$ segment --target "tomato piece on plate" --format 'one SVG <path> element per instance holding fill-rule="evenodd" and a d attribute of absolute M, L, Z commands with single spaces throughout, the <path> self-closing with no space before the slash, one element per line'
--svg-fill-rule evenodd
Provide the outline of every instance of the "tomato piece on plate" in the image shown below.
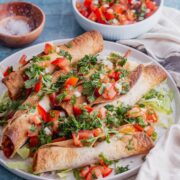
<path fill-rule="evenodd" d="M 118 14 L 122 14 L 124 10 L 124 6 L 123 6 L 119 4 L 114 4 L 111 8 L 113 9 L 114 13 Z"/>
<path fill-rule="evenodd" d="M 43 84 L 42 80 L 42 76 L 41 74 L 38 81 L 35 85 L 34 90 L 35 92 L 39 92 L 41 89 Z"/>
<path fill-rule="evenodd" d="M 111 9 L 107 10 L 104 14 L 107 21 L 108 19 L 108 21 L 114 19 L 115 17 L 112 9 L 112 13 L 110 10 Z"/>
<path fill-rule="evenodd" d="M 79 78 L 73 76 L 69 78 L 65 81 L 65 86 L 76 86 L 78 82 Z"/>
<path fill-rule="evenodd" d="M 107 110 L 103 107 L 102 106 L 99 110 L 99 112 L 98 117 L 102 119 L 105 119 L 106 118 L 106 114 Z"/>
<path fill-rule="evenodd" d="M 40 105 L 38 104 L 37 108 L 38 112 L 41 117 L 43 121 L 47 122 L 47 113 L 44 108 Z"/>
<path fill-rule="evenodd" d="M 93 108 L 92 107 L 87 105 L 88 106 L 84 106 L 84 107 L 90 114 L 93 110 Z"/>
<path fill-rule="evenodd" d="M 84 5 L 86 8 L 90 8 L 91 4 L 92 4 L 92 0 L 84 0 Z"/>
<path fill-rule="evenodd" d="M 146 116 L 146 120 L 150 122 L 156 123 L 158 121 L 158 117 L 156 112 L 154 110 L 150 109 L 148 110 L 147 111 Z"/>
<path fill-rule="evenodd" d="M 79 135 L 75 133 L 73 133 L 72 136 L 75 147 L 76 146 L 82 147 L 83 146 L 80 140 L 79 139 Z"/>
<path fill-rule="evenodd" d="M 67 68 L 68 64 L 69 64 L 67 59 L 63 58 L 58 58 L 51 62 L 51 64 L 52 64 L 59 67 L 60 69 L 67 70 Z"/>
<path fill-rule="evenodd" d="M 4 77 L 8 76 L 12 71 L 13 73 L 13 67 L 12 66 L 8 66 L 3 74 Z"/>
<path fill-rule="evenodd" d="M 93 131 L 93 135 L 96 137 L 100 135 L 102 132 L 103 131 L 99 128 L 95 128 L 97 129 L 91 130 Z"/>
<path fill-rule="evenodd" d="M 142 126 L 138 124 L 134 124 L 134 126 L 136 129 L 136 130 L 141 132 L 142 130 L 143 132 L 143 127 Z"/>
<path fill-rule="evenodd" d="M 75 116 L 78 116 L 82 114 L 82 111 L 80 107 L 74 106 L 73 108 L 73 112 Z"/>
<path fill-rule="evenodd" d="M 20 63 L 23 67 L 26 63 L 27 65 L 27 56 L 26 55 L 22 55 L 19 61 L 19 65 Z"/>
<path fill-rule="evenodd" d="M 60 111 L 56 110 L 50 110 L 47 116 L 48 116 L 47 119 L 48 122 L 53 122 L 58 120 L 60 116 Z"/>
<path fill-rule="evenodd" d="M 52 106 L 56 106 L 57 105 L 56 98 L 56 93 L 55 92 L 49 95 L 49 97 L 50 101 Z"/>
<path fill-rule="evenodd" d="M 30 147 L 34 147 L 38 145 L 39 141 L 38 136 L 32 136 L 34 137 L 30 137 L 29 142 Z"/>
<path fill-rule="evenodd" d="M 110 100 L 114 99 L 117 94 L 117 92 L 116 92 L 113 84 L 109 85 L 111 86 L 106 87 L 103 94 L 102 95 L 105 99 Z"/>
<path fill-rule="evenodd" d="M 102 174 L 104 178 L 105 177 L 109 176 L 112 172 L 113 169 L 107 166 L 104 166 Z"/>
<path fill-rule="evenodd" d="M 90 171 L 90 167 L 88 166 L 84 167 L 80 172 L 80 176 L 84 178 L 87 176 Z"/>
<path fill-rule="evenodd" d="M 80 140 L 85 139 L 87 139 L 93 137 L 93 132 L 89 130 L 81 130 L 78 132 L 78 136 Z"/>
<path fill-rule="evenodd" d="M 154 132 L 154 128 L 152 126 L 148 126 L 146 132 L 146 133 L 148 136 L 152 136 L 153 132 Z"/>
<path fill-rule="evenodd" d="M 103 13 L 101 8 L 99 8 L 95 10 L 96 18 L 97 16 L 97 21 L 100 23 L 105 24 L 104 17 Z"/>
<path fill-rule="evenodd" d="M 46 43 L 44 49 L 44 54 L 48 55 L 48 54 L 52 52 L 54 48 L 52 44 L 48 43 Z"/>

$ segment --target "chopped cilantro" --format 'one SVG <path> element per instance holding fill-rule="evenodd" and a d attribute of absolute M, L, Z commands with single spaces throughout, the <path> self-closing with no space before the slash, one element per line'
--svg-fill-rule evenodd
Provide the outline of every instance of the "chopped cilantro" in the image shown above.
<path fill-rule="evenodd" d="M 116 167 L 116 171 L 115 169 L 116 174 L 120 174 L 129 170 L 129 165 L 125 166 L 120 166 Z"/>
<path fill-rule="evenodd" d="M 67 96 L 67 92 L 65 91 L 63 92 L 56 97 L 56 99 L 57 99 L 59 103 L 63 101 L 63 99 Z"/>
<path fill-rule="evenodd" d="M 100 153 L 99 156 L 100 160 L 101 160 L 106 164 L 104 165 L 109 165 L 113 164 L 114 161 L 110 160 L 109 160 L 105 157 L 103 153 Z"/>
<path fill-rule="evenodd" d="M 60 55 L 66 58 L 70 61 L 72 60 L 72 57 L 70 53 L 61 49 L 59 53 Z"/>
<path fill-rule="evenodd" d="M 34 124 L 32 124 L 30 128 L 31 133 L 32 132 L 35 132 L 36 128 Z"/>
<path fill-rule="evenodd" d="M 34 63 L 43 61 L 48 60 L 50 60 L 50 57 L 48 56 L 33 56 L 32 60 Z"/>

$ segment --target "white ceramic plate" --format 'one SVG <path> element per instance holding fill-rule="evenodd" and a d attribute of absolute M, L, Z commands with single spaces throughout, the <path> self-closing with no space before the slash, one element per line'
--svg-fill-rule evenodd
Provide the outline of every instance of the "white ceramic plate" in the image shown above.
<path fill-rule="evenodd" d="M 111 42 L 109 42 L 105 41 L 105 46 L 104 51 L 100 54 L 103 56 L 108 54 L 113 51 L 116 51 L 123 54 L 129 49 L 131 49 L 132 53 L 128 59 L 139 62 L 140 63 L 154 63 L 160 66 L 160 65 L 151 58 L 133 49 L 126 46 Z M 25 54 L 30 58 L 34 55 L 36 55 L 41 52 L 42 52 L 44 45 L 44 43 L 42 43 L 22 50 L 10 56 L 5 59 L 0 64 L 0 69 L 4 68 L 4 70 L 7 66 L 11 65 L 15 66 L 18 62 L 19 58 L 24 54 Z M 136 174 L 142 163 L 142 156 L 133 156 L 135 157 L 126 158 L 122 160 L 120 160 L 120 165 L 125 165 L 129 164 L 130 170 L 124 173 L 117 175 L 112 175 L 105 179 L 111 179 L 115 180 L 116 179 L 118 180 L 127 178 L 135 174 Z M 5 164 L 8 162 L 13 162 L 17 161 L 20 157 L 16 157 L 11 160 L 5 158 L 1 150 L 0 152 L 0 164 L 13 173 L 19 176 L 29 180 L 40 180 L 58 179 L 56 176 L 56 178 L 51 175 L 36 176 L 28 173 L 26 173 L 20 170 L 17 170 L 9 169 L 7 165 Z M 177 122 L 180 116 L 180 112 L 176 109 L 180 106 L 180 98 L 178 90 L 174 82 L 167 71 L 161 66 L 161 68 L 165 70 L 166 71 L 168 75 L 167 86 L 172 90 L 174 97 L 173 104 L 172 102 L 173 112 L 172 117 L 175 123 Z M 60 44 L 63 42 L 69 41 L 66 39 L 64 40 L 58 40 L 52 42 L 55 44 Z M 2 83 L 0 83 L 0 89 L 1 95 L 6 89 Z M 161 136 L 162 134 L 166 131 L 161 131 Z"/>

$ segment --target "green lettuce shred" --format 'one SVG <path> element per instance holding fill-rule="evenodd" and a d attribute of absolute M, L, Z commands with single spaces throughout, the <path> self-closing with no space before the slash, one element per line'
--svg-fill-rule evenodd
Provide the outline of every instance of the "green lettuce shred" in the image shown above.
<path fill-rule="evenodd" d="M 149 91 L 138 103 L 138 104 L 142 104 L 146 106 L 148 106 L 158 111 L 159 112 L 164 113 L 168 115 L 172 113 L 173 111 L 171 106 L 172 98 L 173 100 L 173 95 L 171 91 L 164 89 L 157 90 L 153 89 Z"/>
<path fill-rule="evenodd" d="M 13 169 L 17 169 L 27 172 L 32 173 L 32 167 L 29 163 L 28 165 L 27 162 L 21 161 L 17 161 L 15 162 L 7 162 L 6 164 L 9 168 Z"/>
<path fill-rule="evenodd" d="M 22 159 L 27 159 L 29 155 L 30 151 L 30 149 L 28 147 L 24 146 L 18 150 L 17 153 Z"/>

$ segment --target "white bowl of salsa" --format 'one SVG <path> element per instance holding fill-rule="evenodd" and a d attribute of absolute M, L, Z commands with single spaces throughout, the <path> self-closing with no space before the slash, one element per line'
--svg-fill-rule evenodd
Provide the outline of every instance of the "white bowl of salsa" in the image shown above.
<path fill-rule="evenodd" d="M 157 23 L 161 15 L 164 0 L 105 0 L 72 0 L 74 12 L 76 19 L 82 28 L 86 30 L 86 31 L 95 30 L 99 31 L 105 39 L 114 40 L 119 40 L 136 38 L 138 36 L 151 30 Z"/>

